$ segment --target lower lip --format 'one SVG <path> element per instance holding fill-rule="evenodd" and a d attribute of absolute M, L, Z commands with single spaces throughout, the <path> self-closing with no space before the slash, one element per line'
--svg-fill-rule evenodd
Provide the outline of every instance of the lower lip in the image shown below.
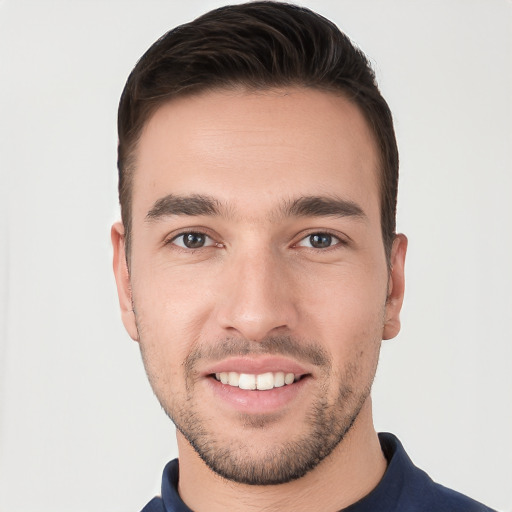
<path fill-rule="evenodd" d="M 212 377 L 207 377 L 207 383 L 214 394 L 231 408 L 241 412 L 256 414 L 275 413 L 295 400 L 311 377 L 306 376 L 291 384 L 269 390 L 244 390 L 237 387 L 223 384 Z"/>

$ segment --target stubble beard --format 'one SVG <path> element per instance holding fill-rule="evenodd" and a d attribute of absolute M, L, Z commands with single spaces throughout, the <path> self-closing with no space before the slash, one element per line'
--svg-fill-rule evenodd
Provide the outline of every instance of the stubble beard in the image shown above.
<path fill-rule="evenodd" d="M 356 390 L 354 384 L 360 369 L 357 364 L 349 363 L 337 377 L 339 383 L 337 395 L 330 403 L 327 397 L 327 384 L 332 378 L 332 363 L 326 352 L 311 344 L 308 350 L 304 350 L 304 345 L 288 337 L 274 337 L 257 344 L 244 340 L 228 340 L 207 351 L 194 350 L 185 362 L 186 395 L 179 401 L 172 397 L 161 396 L 156 392 L 148 359 L 144 352 L 144 343 L 140 344 L 144 362 L 149 379 L 164 410 L 184 437 L 211 470 L 225 479 L 242 484 L 265 486 L 287 483 L 303 477 L 330 455 L 349 433 L 370 394 L 375 370 L 362 390 Z M 304 418 L 304 433 L 279 444 L 261 446 L 257 451 L 242 440 L 229 437 L 229 424 L 224 428 L 217 426 L 217 432 L 222 431 L 223 435 L 216 433 L 212 420 L 202 416 L 194 389 L 194 368 L 197 361 L 210 357 L 220 358 L 235 355 L 255 354 L 262 352 L 290 355 L 314 362 L 321 370 L 323 384 L 319 386 L 309 412 Z M 265 430 L 276 418 L 263 415 L 245 415 L 241 413 L 240 420 L 248 437 L 259 430 Z"/>

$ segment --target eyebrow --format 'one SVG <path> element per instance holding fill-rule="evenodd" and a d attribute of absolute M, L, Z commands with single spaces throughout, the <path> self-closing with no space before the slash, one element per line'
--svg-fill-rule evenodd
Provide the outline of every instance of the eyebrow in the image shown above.
<path fill-rule="evenodd" d="M 178 196 L 173 194 L 169 194 L 155 202 L 153 206 L 146 216 L 146 220 L 157 220 L 163 217 L 170 216 L 215 216 L 220 214 L 221 209 L 221 205 L 219 201 L 209 196 L 195 194 L 186 196 Z"/>
<path fill-rule="evenodd" d="M 336 196 L 305 196 L 297 199 L 287 204 L 283 210 L 284 216 L 295 217 L 325 217 L 329 216 L 336 217 L 354 217 L 362 219 L 366 219 L 366 215 L 361 207 L 356 203 L 350 200 L 343 199 Z"/>
<path fill-rule="evenodd" d="M 353 201 L 333 196 L 303 196 L 294 200 L 286 201 L 271 215 L 271 219 L 291 217 L 353 217 L 365 220 L 366 215 L 361 207 Z M 157 200 L 146 216 L 146 221 L 155 221 L 168 216 L 213 216 L 228 215 L 228 209 L 218 199 L 206 195 L 194 194 L 185 196 L 170 194 Z"/>

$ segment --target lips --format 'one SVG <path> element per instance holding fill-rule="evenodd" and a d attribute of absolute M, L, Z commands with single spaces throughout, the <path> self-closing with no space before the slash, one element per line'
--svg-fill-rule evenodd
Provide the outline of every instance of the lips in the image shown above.
<path fill-rule="evenodd" d="M 231 392 L 240 391 L 257 393 L 261 391 L 269 392 L 283 390 L 297 384 L 305 378 L 312 375 L 306 367 L 301 365 L 297 361 L 279 356 L 252 357 L 242 356 L 227 359 L 217 363 L 206 369 L 203 375 L 219 386 L 220 385 Z"/>
<path fill-rule="evenodd" d="M 224 359 L 204 367 L 200 372 L 212 398 L 211 405 L 226 414 L 233 410 L 246 414 L 267 415 L 281 412 L 297 400 L 305 386 L 314 381 L 314 369 L 308 365 L 304 365 L 293 359 L 280 356 L 267 355 L 263 356 L 238 356 Z"/>
<path fill-rule="evenodd" d="M 269 390 L 291 384 L 300 378 L 293 373 L 280 371 L 276 372 L 268 372 L 256 374 L 248 373 L 240 373 L 233 371 L 228 372 L 215 373 L 215 379 L 223 384 L 245 390 Z"/>

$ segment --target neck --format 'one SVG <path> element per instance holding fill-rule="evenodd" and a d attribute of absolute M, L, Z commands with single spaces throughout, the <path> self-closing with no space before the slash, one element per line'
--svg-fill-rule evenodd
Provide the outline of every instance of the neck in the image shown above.
<path fill-rule="evenodd" d="M 302 478 L 285 484 L 265 486 L 253 486 L 231 482 L 217 475 L 208 468 L 180 433 L 178 433 L 178 445 L 180 457 L 180 473 L 178 490 L 183 501 L 195 512 L 223 512 L 227 509 L 243 512 L 266 511 L 284 512 L 300 510 L 313 510 L 336 511 L 344 508 L 364 497 L 374 489 L 382 478 L 386 468 L 386 461 L 373 425 L 371 410 L 371 402 L 369 398 L 348 434 L 332 453 L 315 468 Z"/>

